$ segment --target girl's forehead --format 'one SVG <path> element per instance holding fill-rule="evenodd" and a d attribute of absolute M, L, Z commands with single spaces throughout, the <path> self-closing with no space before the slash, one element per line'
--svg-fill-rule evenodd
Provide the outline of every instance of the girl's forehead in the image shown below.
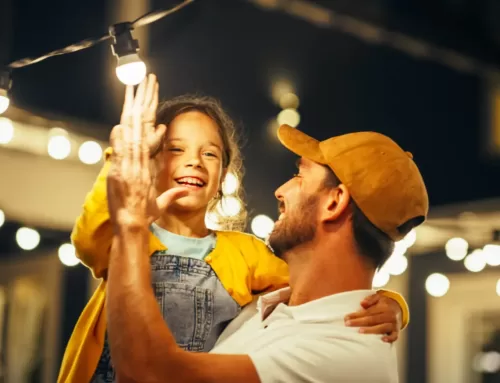
<path fill-rule="evenodd" d="M 183 113 L 172 120 L 168 127 L 166 134 L 166 138 L 170 140 L 176 139 L 188 141 L 207 140 L 211 141 L 219 145 L 222 141 L 220 136 L 219 127 L 216 122 L 204 113 L 197 111 L 192 111 Z"/>

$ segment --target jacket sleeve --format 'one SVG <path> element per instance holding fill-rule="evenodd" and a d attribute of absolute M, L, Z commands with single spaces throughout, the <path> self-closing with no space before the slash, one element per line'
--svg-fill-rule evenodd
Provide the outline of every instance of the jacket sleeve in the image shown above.
<path fill-rule="evenodd" d="M 383 295 L 396 301 L 399 305 L 401 309 L 402 315 L 402 321 L 401 329 L 405 329 L 408 326 L 410 318 L 409 306 L 402 295 L 396 292 L 389 290 L 381 289 L 377 291 L 378 293 Z"/>
<path fill-rule="evenodd" d="M 107 201 L 107 176 L 111 164 L 109 158 L 112 152 L 111 147 L 105 150 L 105 163 L 98 176 L 91 190 L 87 195 L 85 199 L 82 212 L 77 219 L 71 234 L 71 239 L 76 251 L 77 256 L 85 266 L 91 269 L 94 277 L 99 278 L 105 277 L 109 262 L 109 255 L 112 239 L 112 228 L 109 215 Z"/>
<path fill-rule="evenodd" d="M 251 283 L 252 293 L 255 294 L 276 290 L 287 286 L 289 282 L 288 266 L 285 262 L 274 255 L 264 242 L 252 236 L 251 239 L 252 244 L 251 245 L 254 250 L 251 254 L 254 254 L 251 259 L 247 260 L 249 264 L 251 273 Z"/>

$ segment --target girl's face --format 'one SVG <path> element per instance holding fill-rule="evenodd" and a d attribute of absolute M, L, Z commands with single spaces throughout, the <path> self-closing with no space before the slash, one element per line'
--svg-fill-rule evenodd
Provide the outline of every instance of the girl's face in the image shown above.
<path fill-rule="evenodd" d="M 170 207 L 188 212 L 201 211 L 205 212 L 211 199 L 215 197 L 220 187 L 224 171 L 223 166 L 223 143 L 219 133 L 219 127 L 210 117 L 200 111 L 189 111 L 176 116 L 167 129 L 163 150 L 155 157 L 155 187 L 159 194 L 173 187 L 182 185 L 189 187 L 189 194 L 173 203 Z"/>

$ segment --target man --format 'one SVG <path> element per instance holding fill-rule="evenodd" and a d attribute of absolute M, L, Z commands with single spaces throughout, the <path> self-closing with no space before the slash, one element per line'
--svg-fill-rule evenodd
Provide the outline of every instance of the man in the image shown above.
<path fill-rule="evenodd" d="M 110 347 L 119 382 L 215 382 L 219 383 L 326 382 L 397 382 L 397 367 L 393 346 L 383 342 L 378 336 L 361 334 L 355 329 L 344 326 L 344 315 L 359 308 L 359 301 L 373 293 L 371 286 L 375 270 L 382 265 L 392 252 L 395 241 L 402 239 L 410 230 L 424 221 L 428 210 L 428 197 L 421 175 L 411 156 L 386 136 L 370 132 L 353 133 L 320 142 L 288 126 L 279 127 L 279 140 L 290 150 L 300 156 L 299 173 L 275 192 L 282 212 L 268 241 L 276 254 L 289 264 L 290 287 L 262 296 L 258 302 L 259 312 L 221 342 L 209 354 L 185 352 L 178 347 L 159 310 L 151 287 L 150 268 L 148 256 L 148 224 L 146 208 L 151 179 L 149 172 L 149 153 L 139 116 L 134 116 L 133 129 L 118 129 L 112 140 L 115 156 L 108 180 L 109 209 L 115 232 L 108 276 L 108 323 Z M 182 187 L 168 191 L 170 200 L 182 197 L 186 191 Z"/>

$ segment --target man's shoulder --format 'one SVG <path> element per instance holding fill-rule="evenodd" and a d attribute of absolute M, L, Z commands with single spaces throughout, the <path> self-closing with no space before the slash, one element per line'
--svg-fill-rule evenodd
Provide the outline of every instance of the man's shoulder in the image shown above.
<path fill-rule="evenodd" d="M 326 324 L 309 324 L 299 323 L 284 334 L 283 330 L 275 329 L 279 334 L 269 346 L 273 351 L 272 356 L 262 349 L 254 351 L 250 355 L 260 375 L 272 374 L 276 365 L 282 366 L 282 376 L 292 382 L 300 376 L 307 376 L 307 380 L 324 382 L 335 381 L 363 381 L 393 383 L 397 382 L 397 360 L 394 346 L 383 342 L 379 336 L 360 334 L 354 330 Z M 269 358 L 275 359 L 273 364 L 268 363 Z"/>
<path fill-rule="evenodd" d="M 249 319 L 227 339 L 217 346 L 212 352 L 226 354 L 244 354 L 249 355 L 263 383 L 281 381 L 354 382 L 397 383 L 397 362 L 394 346 L 383 342 L 378 336 L 357 333 L 355 329 L 322 323 L 291 323 L 281 326 L 263 326 L 258 314 Z"/>

